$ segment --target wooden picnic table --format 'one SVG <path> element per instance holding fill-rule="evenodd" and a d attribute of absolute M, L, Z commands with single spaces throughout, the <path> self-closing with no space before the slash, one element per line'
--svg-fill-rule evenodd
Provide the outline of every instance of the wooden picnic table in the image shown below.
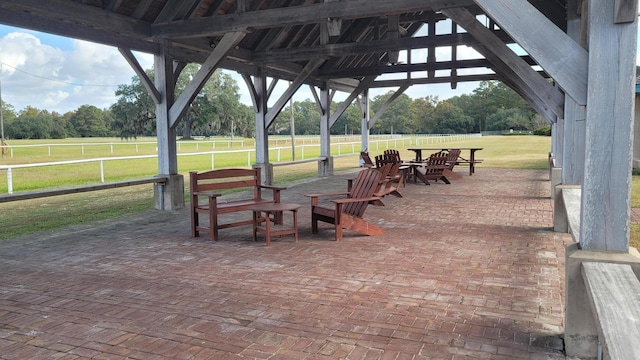
<path fill-rule="evenodd" d="M 408 148 L 408 150 L 416 152 L 415 161 L 418 162 L 422 162 L 423 160 L 422 151 L 429 151 L 433 152 L 442 151 L 449 151 L 450 149 L 454 149 L 467 150 L 470 154 L 468 159 L 460 158 L 459 159 L 458 163 L 469 163 L 469 175 L 472 175 L 475 171 L 475 164 L 483 161 L 475 159 L 475 153 L 484 148 L 461 148 L 457 147 L 453 148 L 447 148 L 441 147 L 443 148 Z"/>

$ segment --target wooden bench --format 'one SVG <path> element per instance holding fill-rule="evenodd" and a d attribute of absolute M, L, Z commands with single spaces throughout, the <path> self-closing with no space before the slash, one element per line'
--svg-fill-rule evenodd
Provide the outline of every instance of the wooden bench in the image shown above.
<path fill-rule="evenodd" d="M 287 188 L 261 185 L 261 175 L 260 168 L 254 169 L 224 169 L 201 172 L 190 172 L 191 227 L 192 237 L 198 237 L 200 231 L 209 232 L 210 239 L 214 241 L 218 240 L 218 230 L 226 228 L 253 224 L 253 218 L 221 224 L 218 220 L 218 215 L 228 213 L 251 210 L 251 206 L 268 203 L 280 203 L 280 191 Z M 251 196 L 239 199 L 235 199 L 223 202 L 219 200 L 222 195 L 218 191 L 231 189 L 252 190 Z M 209 226 L 200 225 L 199 214 L 207 214 L 209 221 Z M 266 199 L 261 195 L 264 188 L 272 191 L 271 199 Z M 277 224 L 282 224 L 282 213 L 275 215 Z M 200 198 L 206 198 L 206 203 L 200 204 Z"/>
<path fill-rule="evenodd" d="M 598 338 L 604 357 L 597 357 L 605 359 L 640 359 L 640 282 L 630 266 L 631 265 L 599 262 L 583 262 L 582 267 L 582 274 L 596 322 L 598 333 Z"/>

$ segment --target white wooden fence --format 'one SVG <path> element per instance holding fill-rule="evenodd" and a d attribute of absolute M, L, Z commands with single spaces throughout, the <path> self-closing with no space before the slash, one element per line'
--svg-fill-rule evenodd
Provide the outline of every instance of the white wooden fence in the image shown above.
<path fill-rule="evenodd" d="M 104 163 L 110 161 L 135 160 L 140 159 L 157 158 L 157 154 L 152 155 L 144 155 L 113 157 L 107 157 L 40 163 L 5 165 L 0 165 L 0 171 L 6 170 L 7 188 L 7 194 L 13 194 L 13 171 L 17 169 L 33 168 L 85 163 L 99 163 L 100 182 L 105 183 Z M 386 135 L 378 140 L 370 141 L 370 151 L 410 146 L 419 146 L 466 139 L 475 135 L 459 135 L 437 136 L 431 135 L 407 137 Z M 181 153 L 176 154 L 180 156 L 211 156 L 211 169 L 215 168 L 216 157 L 225 156 L 234 153 L 246 153 L 246 166 L 251 166 L 252 161 L 255 157 L 255 149 L 241 149 L 237 150 L 216 150 Z M 78 146 L 83 154 L 86 146 L 108 146 L 111 154 L 115 145 L 136 146 L 136 153 L 139 145 L 145 145 L 156 144 L 152 142 L 140 142 L 138 143 L 94 143 L 26 145 L 9 146 L 12 157 L 14 148 L 27 147 L 47 147 L 49 156 L 51 156 L 51 150 L 56 146 Z M 337 156 L 351 155 L 361 152 L 360 136 L 351 136 L 341 140 L 349 140 L 358 139 L 358 141 L 343 142 L 333 141 L 331 145 L 332 153 Z M 295 146 L 297 157 L 295 162 L 290 161 L 284 162 L 288 164 L 299 162 L 305 162 L 318 158 L 312 157 L 305 159 L 305 149 L 320 147 L 317 135 L 313 141 L 310 136 L 308 141 L 304 139 L 296 139 L 296 143 L 300 142 L 303 144 Z M 281 151 L 289 152 L 292 147 L 274 147 L 269 150 L 271 155 L 275 152 L 274 166 L 281 162 Z M 216 148 L 216 143 L 221 143 L 220 139 L 215 141 L 195 141 L 196 150 L 207 148 Z M 227 148 L 232 147 L 232 142 L 241 142 L 245 140 L 226 140 Z M 282 138 L 273 140 L 274 144 L 287 140 Z M 192 142 L 187 143 L 193 147 Z"/>

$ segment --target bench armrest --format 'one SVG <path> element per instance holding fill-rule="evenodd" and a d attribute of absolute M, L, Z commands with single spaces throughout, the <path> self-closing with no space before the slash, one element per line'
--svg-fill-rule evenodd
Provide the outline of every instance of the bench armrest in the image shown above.
<path fill-rule="evenodd" d="M 197 192 L 192 192 L 192 195 L 195 196 L 205 196 L 210 198 L 223 196 L 219 193 L 215 193 L 207 191 L 195 191 Z"/>
<path fill-rule="evenodd" d="M 261 188 L 274 190 L 277 191 L 285 190 L 288 188 L 284 187 L 280 187 L 267 185 L 256 185 Z"/>

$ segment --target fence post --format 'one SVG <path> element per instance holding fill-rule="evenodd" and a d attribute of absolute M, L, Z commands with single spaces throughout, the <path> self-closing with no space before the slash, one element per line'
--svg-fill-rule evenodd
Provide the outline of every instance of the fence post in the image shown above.
<path fill-rule="evenodd" d="M 280 162 L 281 150 L 280 148 L 277 148 L 277 161 Z"/>
<path fill-rule="evenodd" d="M 247 153 L 247 166 L 249 166 L 250 168 L 251 164 L 251 153 L 249 150 Z"/>
<path fill-rule="evenodd" d="M 110 146 L 110 153 L 113 154 L 113 143 L 111 143 Z"/>
<path fill-rule="evenodd" d="M 7 180 L 8 190 L 8 194 L 12 194 L 13 193 L 12 176 L 12 170 L 11 168 L 7 168 Z"/>
<path fill-rule="evenodd" d="M 103 160 L 100 160 L 100 170 L 101 182 L 104 183 L 104 169 Z"/>
<path fill-rule="evenodd" d="M 215 169 L 214 154 L 215 153 L 211 153 L 211 169 Z"/>
<path fill-rule="evenodd" d="M 48 155 L 50 158 L 51 154 L 51 147 L 49 144 L 48 149 Z"/>

